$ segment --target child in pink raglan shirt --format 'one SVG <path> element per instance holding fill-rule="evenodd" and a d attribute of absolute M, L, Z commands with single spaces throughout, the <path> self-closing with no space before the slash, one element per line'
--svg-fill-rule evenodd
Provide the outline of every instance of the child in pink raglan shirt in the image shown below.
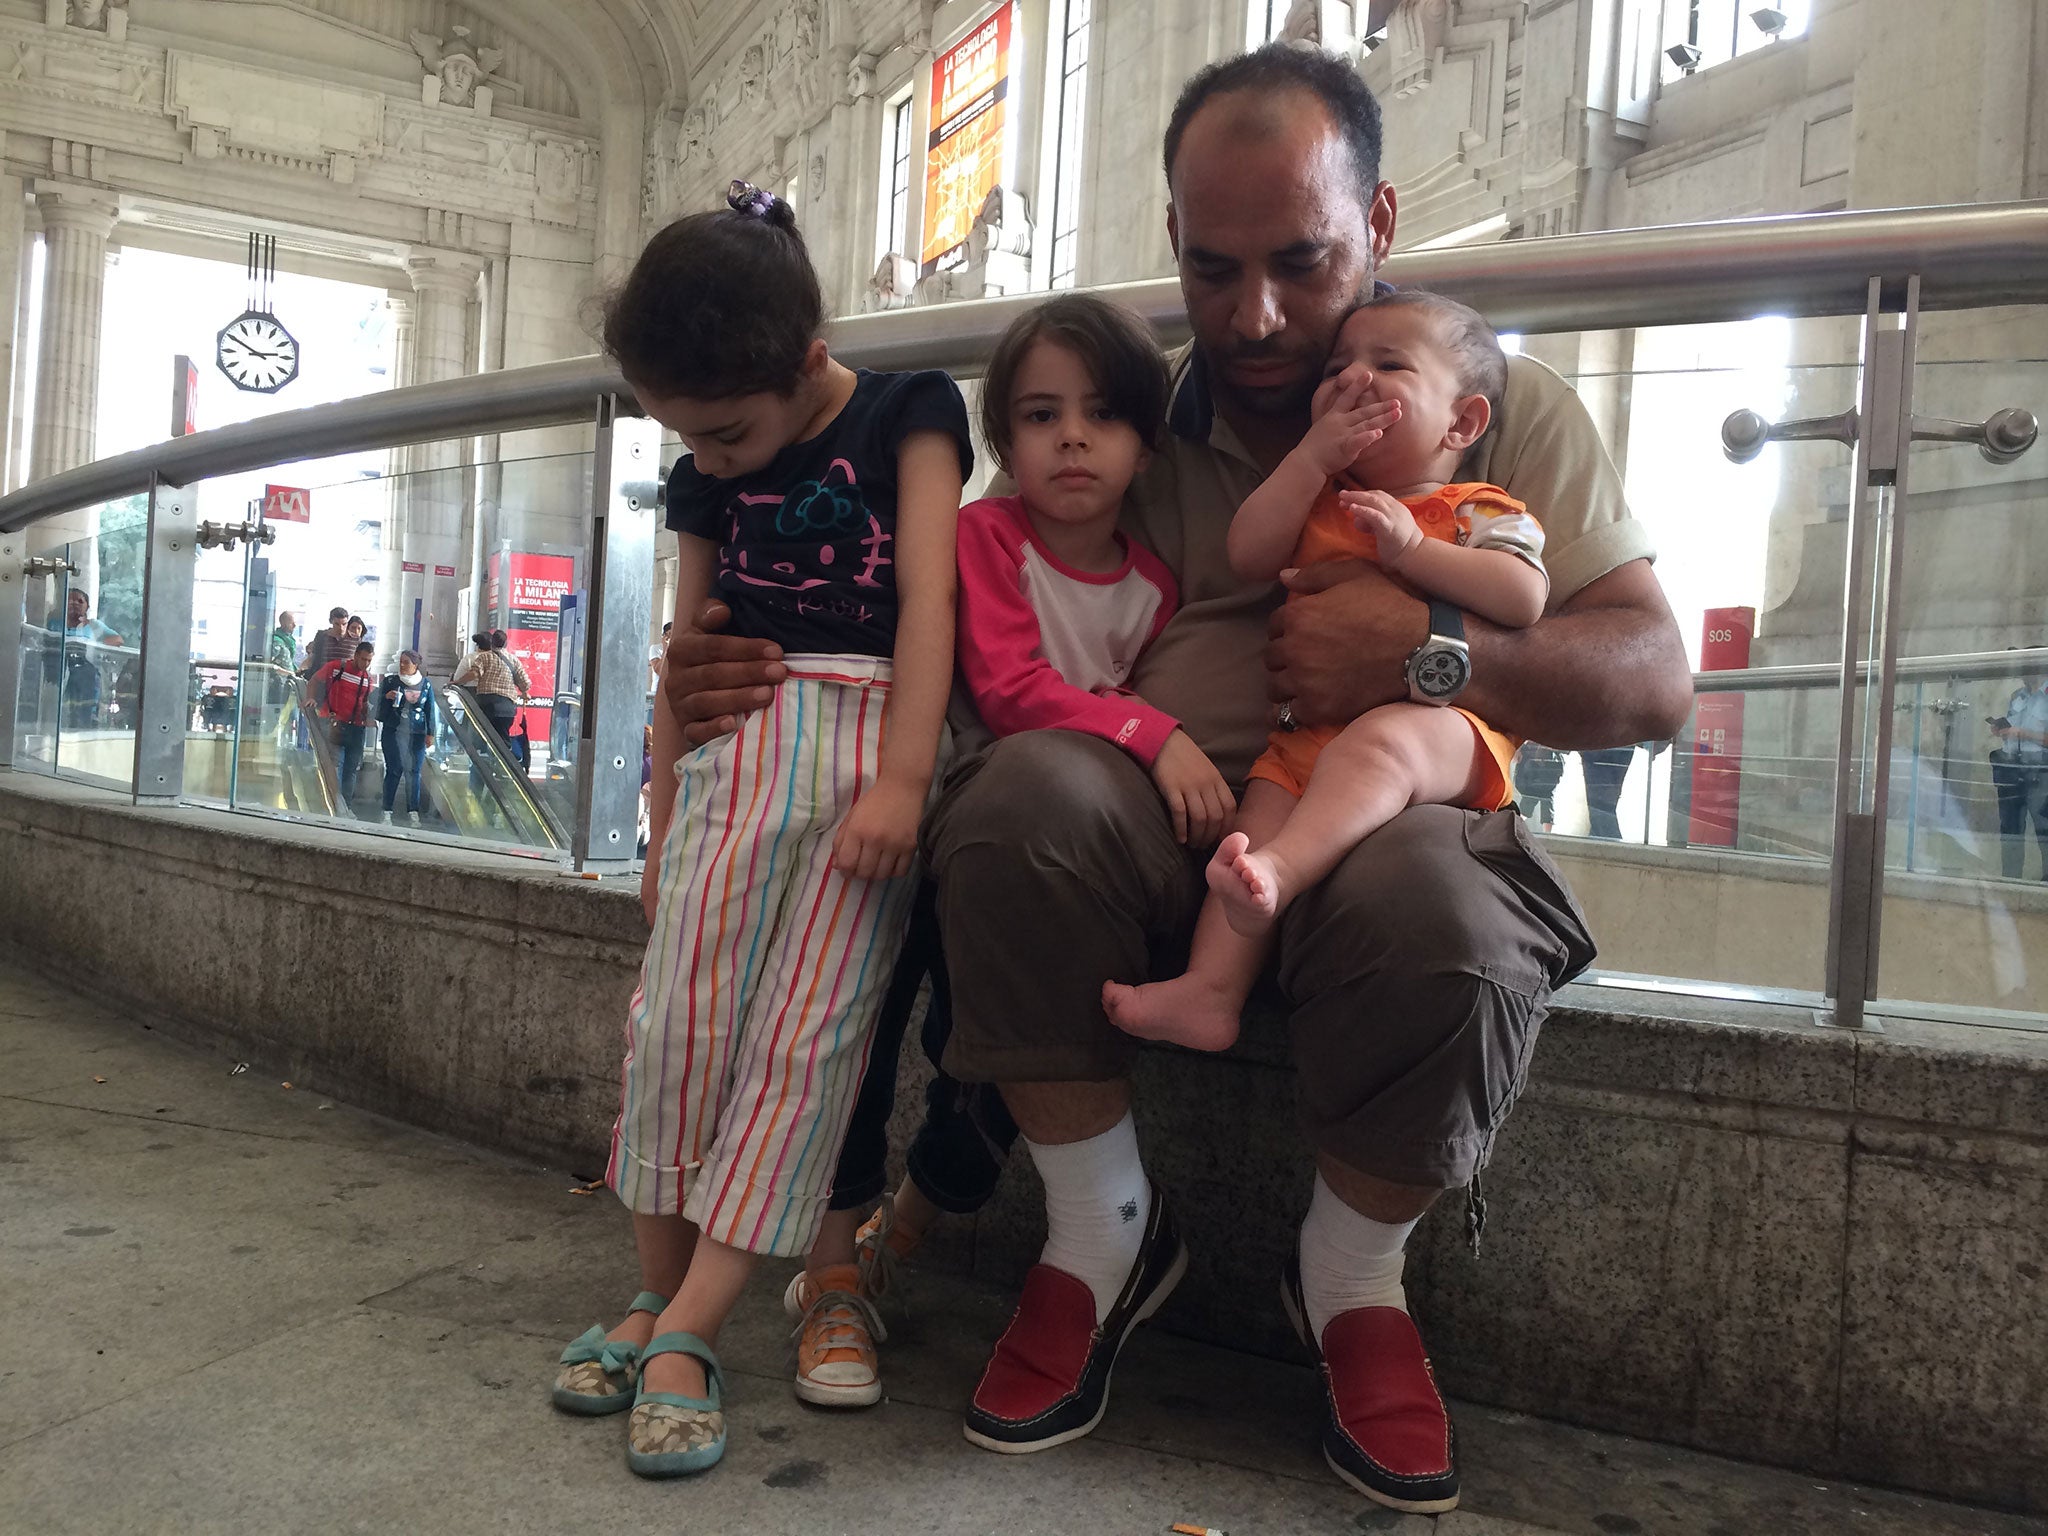
<path fill-rule="evenodd" d="M 1036 729 L 1064 729 L 1095 735 L 1125 750 L 1150 771 L 1171 812 L 1176 836 L 1191 846 L 1213 845 L 1226 831 L 1235 803 L 1221 774 L 1172 717 L 1142 701 L 1126 685 L 1138 658 L 1176 610 L 1176 585 L 1162 562 L 1116 529 L 1125 490 L 1146 464 L 1164 420 L 1168 383 L 1155 341 L 1135 314 L 1088 295 L 1062 295 L 1019 317 L 1000 340 L 986 376 L 982 406 L 984 437 L 1019 491 L 963 507 L 958 528 L 958 672 L 984 724 L 998 737 Z"/>

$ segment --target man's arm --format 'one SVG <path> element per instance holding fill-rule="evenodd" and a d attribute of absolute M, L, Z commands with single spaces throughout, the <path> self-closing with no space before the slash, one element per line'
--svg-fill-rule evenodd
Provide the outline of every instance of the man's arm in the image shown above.
<path fill-rule="evenodd" d="M 1505 630 L 1472 616 L 1466 623 L 1474 676 L 1458 703 L 1505 732 L 1569 751 L 1670 739 L 1683 727 L 1693 705 L 1690 672 L 1674 619 L 1647 559 L 1627 562 L 1582 587 L 1548 616 L 1527 629 Z M 1285 578 L 1290 591 L 1305 596 L 1275 611 L 1267 655 L 1271 698 L 1290 703 L 1302 724 L 1345 724 L 1374 707 L 1406 698 L 1405 661 L 1428 635 L 1427 609 L 1422 600 L 1367 561 L 1315 565 Z"/>

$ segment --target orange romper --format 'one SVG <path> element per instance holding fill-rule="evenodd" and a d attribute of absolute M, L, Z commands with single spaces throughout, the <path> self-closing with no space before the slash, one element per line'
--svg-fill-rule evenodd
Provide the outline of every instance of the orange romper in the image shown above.
<path fill-rule="evenodd" d="M 1524 506 L 1490 483 L 1447 484 L 1428 496 L 1403 499 L 1425 537 L 1474 547 L 1507 550 L 1541 568 L 1542 534 L 1540 525 Z M 1296 567 L 1342 559 L 1378 559 L 1375 536 L 1360 530 L 1338 500 L 1338 490 L 1360 488 L 1334 480 L 1325 487 L 1310 511 L 1294 554 Z M 1304 727 L 1292 732 L 1273 731 L 1266 750 L 1252 767 L 1249 777 L 1273 782 L 1299 798 L 1323 747 L 1338 735 L 1342 727 Z M 1522 742 L 1498 731 L 1467 710 L 1458 710 L 1471 724 L 1493 765 L 1469 807 L 1492 811 L 1512 802 L 1511 761 Z"/>

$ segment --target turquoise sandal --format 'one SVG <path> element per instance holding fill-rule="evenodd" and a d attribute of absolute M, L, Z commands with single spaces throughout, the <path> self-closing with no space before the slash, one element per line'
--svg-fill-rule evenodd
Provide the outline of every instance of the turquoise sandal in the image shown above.
<path fill-rule="evenodd" d="M 564 1349 L 551 1395 L 554 1406 L 571 1413 L 589 1416 L 606 1415 L 628 1410 L 634 1402 L 640 1348 L 628 1341 L 607 1339 L 603 1325 L 594 1325 Z M 669 1305 L 669 1299 L 648 1291 L 636 1295 L 628 1312 L 646 1312 L 658 1316 Z"/>
<path fill-rule="evenodd" d="M 627 1463 L 633 1473 L 652 1478 L 677 1476 L 704 1471 L 721 1460 L 727 1444 L 726 1421 L 722 1408 L 723 1384 L 721 1368 L 711 1348 L 698 1337 L 685 1331 L 657 1335 L 639 1357 L 640 1365 L 662 1354 L 685 1354 L 700 1360 L 706 1369 L 708 1398 L 698 1399 L 679 1394 L 646 1391 L 643 1371 L 628 1424 Z"/>

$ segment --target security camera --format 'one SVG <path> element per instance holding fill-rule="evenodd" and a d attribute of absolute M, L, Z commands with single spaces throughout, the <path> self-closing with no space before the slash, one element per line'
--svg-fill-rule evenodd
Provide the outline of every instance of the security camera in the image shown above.
<path fill-rule="evenodd" d="M 1665 50 L 1666 56 L 1687 75 L 1693 74 L 1703 56 L 1701 50 L 1695 45 L 1688 43 L 1679 43 L 1671 46 Z"/>

